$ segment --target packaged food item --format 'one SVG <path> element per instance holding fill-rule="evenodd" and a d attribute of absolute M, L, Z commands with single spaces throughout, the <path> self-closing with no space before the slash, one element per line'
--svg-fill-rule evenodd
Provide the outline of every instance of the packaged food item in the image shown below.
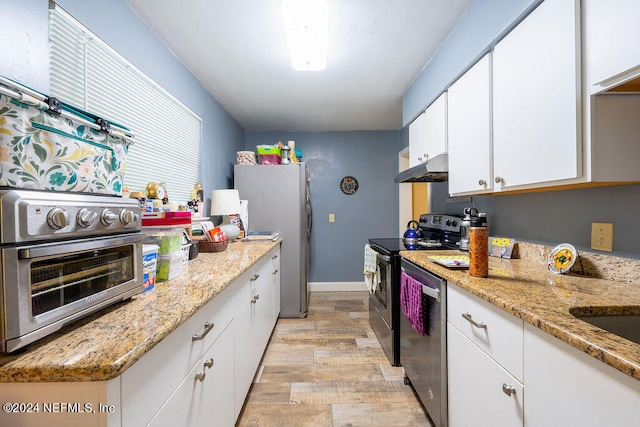
<path fill-rule="evenodd" d="M 177 277 L 182 273 L 183 257 L 183 252 L 181 248 L 176 252 L 165 254 L 159 255 L 158 259 L 157 276 L 158 281 L 162 281 L 171 280 Z"/>
<path fill-rule="evenodd" d="M 143 286 L 144 284 L 143 292 L 153 288 L 155 284 L 156 280 L 156 274 L 158 251 L 158 245 L 152 244 L 143 244 Z"/>
<path fill-rule="evenodd" d="M 479 212 L 477 217 L 472 217 L 469 229 L 469 272 L 471 276 L 480 277 L 488 277 L 489 267 L 488 268 L 489 246 L 489 237 L 486 214 Z"/>

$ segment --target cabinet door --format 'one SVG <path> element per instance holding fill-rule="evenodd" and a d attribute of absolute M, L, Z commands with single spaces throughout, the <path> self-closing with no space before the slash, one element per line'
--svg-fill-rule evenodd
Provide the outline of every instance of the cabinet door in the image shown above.
<path fill-rule="evenodd" d="M 635 75 L 640 74 L 640 27 L 637 20 L 640 15 L 640 3 L 636 0 L 587 0 L 585 7 L 588 25 L 588 42 L 590 81 L 593 86 L 608 79 L 613 79 L 612 84 L 620 83 L 625 78 L 620 75 L 635 68 Z M 594 91 L 611 86 L 605 83 L 596 87 Z"/>
<path fill-rule="evenodd" d="M 278 318 L 280 311 L 280 276 L 280 257 L 281 252 L 279 250 L 272 254 L 272 275 L 273 297 L 273 321 L 274 326 Z"/>
<path fill-rule="evenodd" d="M 409 166 L 411 167 L 424 162 L 427 155 L 426 140 L 425 115 L 423 111 L 409 126 Z"/>
<path fill-rule="evenodd" d="M 580 79 L 578 29 L 578 0 L 546 0 L 496 46 L 493 57 L 494 177 L 497 189 L 515 186 L 542 183 L 579 177 L 581 172 L 580 165 Z"/>
<path fill-rule="evenodd" d="M 449 88 L 447 104 L 448 114 L 449 191 L 451 194 L 470 193 L 482 193 L 493 189 L 491 145 L 491 52 L 477 63 Z"/>
<path fill-rule="evenodd" d="M 208 425 L 233 426 L 234 422 L 234 362 L 233 354 L 230 350 L 233 346 L 233 324 L 231 324 L 223 332 L 190 372 L 180 386 L 151 421 L 150 426 L 158 427 L 165 426 L 169 427 L 182 426 L 186 427 L 190 426 L 197 427 Z"/>
<path fill-rule="evenodd" d="M 530 427 L 547 426 L 581 427 L 588 426 L 637 426 L 640 418 L 640 382 L 632 378 L 529 324 L 525 324 L 524 347 L 526 385 L 527 389 L 525 425 Z"/>
<path fill-rule="evenodd" d="M 244 401 L 252 382 L 269 339 L 273 326 L 273 287 L 271 279 L 272 267 L 270 262 L 262 264 L 260 269 L 253 274 L 248 285 L 250 289 L 250 297 L 241 308 L 234 319 L 234 327 L 235 340 L 234 344 L 235 364 L 235 416 L 238 416 L 242 408 Z"/>
<path fill-rule="evenodd" d="M 448 323 L 447 327 L 448 353 L 448 411 L 449 427 L 466 427 L 470 426 L 485 427 L 522 427 L 524 415 L 523 407 L 524 395 L 524 387 L 452 325 Z M 552 423 L 539 425 L 560 425 Z"/>
<path fill-rule="evenodd" d="M 447 152 L 447 93 L 443 92 L 425 111 L 425 133 L 426 155 L 424 161 L 428 160 L 439 154 Z"/>

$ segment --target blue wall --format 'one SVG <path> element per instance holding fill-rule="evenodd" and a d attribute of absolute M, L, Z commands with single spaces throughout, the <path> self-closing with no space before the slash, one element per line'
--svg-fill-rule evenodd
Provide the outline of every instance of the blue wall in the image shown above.
<path fill-rule="evenodd" d="M 524 194 L 475 197 L 475 205 L 482 211 L 488 213 L 490 231 L 492 235 L 510 237 L 520 240 L 552 246 L 565 242 L 571 243 L 580 251 L 590 251 L 591 222 L 614 222 L 614 255 L 630 258 L 640 258 L 640 229 L 636 220 L 640 217 L 640 184 L 629 185 L 531 193 Z M 473 5 L 427 67 L 423 70 L 403 97 L 403 122 L 407 123 L 444 90 L 478 58 L 491 49 L 504 34 L 541 2 L 540 0 L 476 0 Z M 445 203 L 448 193 L 448 182 L 431 184 L 431 195 L 430 206 L 433 211 L 461 214 L 466 205 Z"/>
<path fill-rule="evenodd" d="M 309 282 L 350 282 L 363 280 L 363 247 L 370 237 L 398 237 L 398 185 L 394 183 L 393 177 L 398 168 L 398 147 L 407 145 L 408 131 L 396 131 L 348 132 L 246 132 L 246 150 L 255 150 L 256 145 L 272 145 L 280 141 L 295 140 L 297 149 L 301 150 L 311 176 L 310 188 L 313 208 L 313 226 L 311 240 L 311 262 Z M 354 195 L 344 195 L 338 186 L 344 176 L 354 176 L 358 181 L 360 187 Z M 335 213 L 335 223 L 328 223 L 329 213 Z"/>
<path fill-rule="evenodd" d="M 155 36 L 149 29 L 131 10 L 123 0 L 59 0 L 58 4 L 170 93 L 186 105 L 202 118 L 203 133 L 199 172 L 199 179 L 206 195 L 216 188 L 231 188 L 236 151 L 244 148 L 244 131 L 239 125 Z M 11 1 L 0 0 L 0 43 L 2 47 L 2 59 L 0 63 L 0 74 L 21 82 L 45 93 L 49 93 L 48 62 L 48 0 Z"/>

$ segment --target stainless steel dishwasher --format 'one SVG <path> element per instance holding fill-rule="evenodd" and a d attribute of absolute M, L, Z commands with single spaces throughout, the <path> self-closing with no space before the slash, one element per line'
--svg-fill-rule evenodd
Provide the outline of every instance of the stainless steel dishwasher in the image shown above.
<path fill-rule="evenodd" d="M 435 426 L 444 427 L 448 426 L 447 406 L 446 319 L 446 281 L 428 272 L 403 258 L 401 265 L 401 298 L 402 312 L 401 316 L 400 359 L 405 372 L 405 383 L 412 386 Z M 414 294 L 413 303 L 409 303 L 412 285 Z M 420 309 L 416 310 L 415 304 L 420 300 Z"/>

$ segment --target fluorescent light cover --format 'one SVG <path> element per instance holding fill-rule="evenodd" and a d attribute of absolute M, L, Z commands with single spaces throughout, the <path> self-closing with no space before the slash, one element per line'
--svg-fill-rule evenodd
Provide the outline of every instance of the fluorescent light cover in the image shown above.
<path fill-rule="evenodd" d="M 295 70 L 304 71 L 320 71 L 326 69 L 327 59 L 328 29 L 328 4 L 326 0 L 282 0 L 282 12 L 288 43 L 292 66 Z"/>

